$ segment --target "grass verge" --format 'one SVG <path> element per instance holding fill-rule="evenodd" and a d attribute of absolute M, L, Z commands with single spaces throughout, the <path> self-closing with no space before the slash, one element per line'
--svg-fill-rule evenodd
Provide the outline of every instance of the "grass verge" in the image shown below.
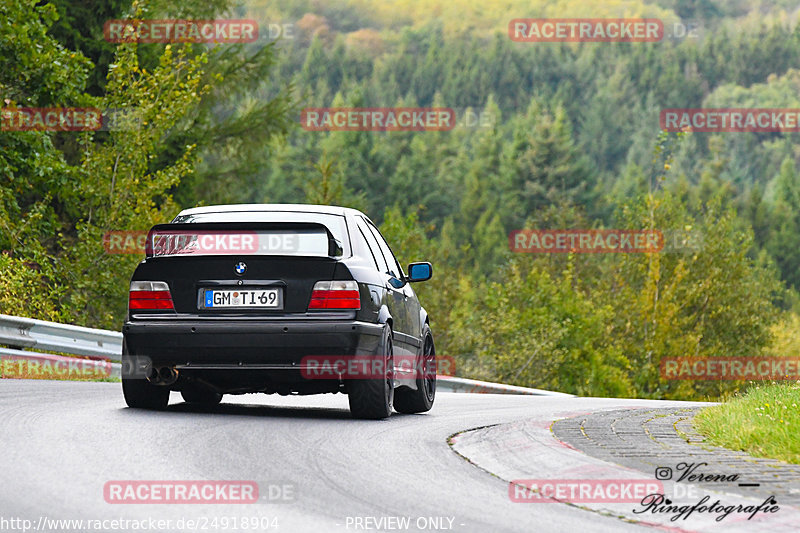
<path fill-rule="evenodd" d="M 694 420 L 694 427 L 712 444 L 735 450 L 745 451 L 756 457 L 773 458 L 800 465 L 800 381 L 784 384 L 760 385 L 750 389 L 745 393 L 719 405 L 703 409 Z"/>

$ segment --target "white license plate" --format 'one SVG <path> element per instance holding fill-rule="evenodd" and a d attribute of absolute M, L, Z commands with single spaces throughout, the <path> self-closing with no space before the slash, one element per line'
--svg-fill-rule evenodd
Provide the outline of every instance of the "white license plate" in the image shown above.
<path fill-rule="evenodd" d="M 224 290 L 205 290 L 203 298 L 204 308 L 281 308 L 280 289 L 248 289 L 244 290 L 236 289 Z"/>

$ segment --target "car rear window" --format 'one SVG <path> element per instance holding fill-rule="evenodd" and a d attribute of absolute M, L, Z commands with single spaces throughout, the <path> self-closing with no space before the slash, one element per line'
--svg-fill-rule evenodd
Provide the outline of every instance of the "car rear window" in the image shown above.
<path fill-rule="evenodd" d="M 343 251 L 342 257 L 349 257 L 351 253 L 351 247 L 345 217 L 339 215 L 307 212 L 273 211 L 233 211 L 229 212 L 215 212 L 179 215 L 171 222 L 176 223 L 204 223 L 227 222 L 263 222 L 286 223 L 306 222 L 323 224 L 340 244 Z"/>

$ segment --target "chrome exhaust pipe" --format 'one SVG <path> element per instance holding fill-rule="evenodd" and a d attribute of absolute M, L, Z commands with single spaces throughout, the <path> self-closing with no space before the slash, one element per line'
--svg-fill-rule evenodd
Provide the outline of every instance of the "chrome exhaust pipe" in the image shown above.
<path fill-rule="evenodd" d="M 157 368 L 153 367 L 149 367 L 146 372 L 146 377 L 148 381 L 156 385 L 167 386 L 174 384 L 178 378 L 178 371 L 171 367 L 163 367 Z"/>
<path fill-rule="evenodd" d="M 171 367 L 163 367 L 159 369 L 159 376 L 160 380 L 163 385 L 172 385 L 177 381 L 178 377 L 178 371 Z"/>
<path fill-rule="evenodd" d="M 152 383 L 157 384 L 159 375 L 158 370 L 154 367 L 148 365 L 145 372 L 145 376 L 148 381 Z"/>

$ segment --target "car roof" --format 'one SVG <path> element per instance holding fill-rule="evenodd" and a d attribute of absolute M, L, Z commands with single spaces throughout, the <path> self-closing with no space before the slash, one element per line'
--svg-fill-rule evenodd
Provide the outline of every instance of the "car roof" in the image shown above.
<path fill-rule="evenodd" d="M 197 207 L 183 210 L 176 216 L 211 213 L 259 212 L 302 212 L 328 214 L 343 216 L 366 215 L 355 209 L 337 206 L 333 206 L 310 204 L 227 204 L 225 205 L 220 205 Z"/>

